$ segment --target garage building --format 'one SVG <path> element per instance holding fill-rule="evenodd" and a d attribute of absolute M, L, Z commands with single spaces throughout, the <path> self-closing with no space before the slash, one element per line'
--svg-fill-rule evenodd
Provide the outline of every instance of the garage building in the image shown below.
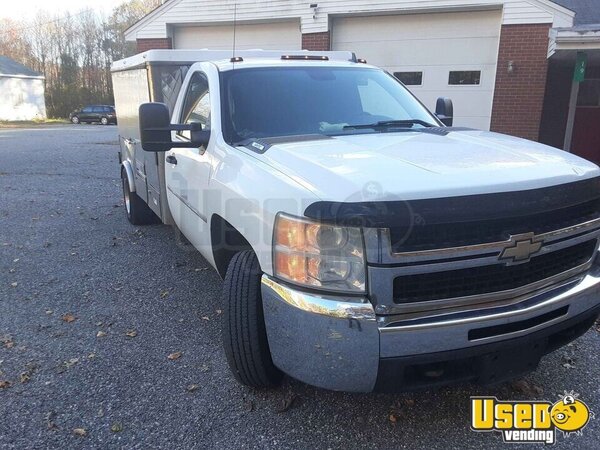
<path fill-rule="evenodd" d="M 0 56 L 0 100 L 0 120 L 5 121 L 17 121 L 38 120 L 46 118 L 46 113 L 44 93 L 44 76 L 13 60 L 4 56 Z"/>
<path fill-rule="evenodd" d="M 581 154 L 600 162 L 600 127 L 588 125 L 600 119 L 600 0 L 429 0 L 425 1 L 381 0 L 370 2 L 355 0 L 320 0 L 313 3 L 293 0 L 255 1 L 169 0 L 126 31 L 127 40 L 136 41 L 139 51 L 160 48 L 196 48 L 231 49 L 233 44 L 233 22 L 236 17 L 236 48 L 332 50 L 349 50 L 394 74 L 431 110 L 439 96 L 448 96 L 454 101 L 455 125 L 497 131 L 543 142 Z"/>

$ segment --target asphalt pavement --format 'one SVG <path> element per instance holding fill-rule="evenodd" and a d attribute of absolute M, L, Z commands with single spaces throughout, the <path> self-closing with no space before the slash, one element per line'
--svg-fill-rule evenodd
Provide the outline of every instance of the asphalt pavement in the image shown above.
<path fill-rule="evenodd" d="M 287 378 L 279 389 L 257 392 L 237 384 L 229 372 L 221 346 L 221 280 L 198 253 L 180 240 L 172 228 L 161 225 L 136 228 L 127 222 L 122 200 L 117 157 L 117 127 L 92 125 L 0 129 L 0 449 L 75 448 L 295 448 L 512 448 L 496 433 L 476 433 L 470 430 L 470 395 L 494 395 L 502 399 L 555 400 L 565 391 L 575 390 L 597 415 L 579 436 L 558 437 L 557 448 L 600 449 L 600 334 L 595 328 L 569 346 L 545 357 L 537 371 L 521 380 L 492 387 L 461 386 L 407 394 L 353 394 L 324 391 Z"/>

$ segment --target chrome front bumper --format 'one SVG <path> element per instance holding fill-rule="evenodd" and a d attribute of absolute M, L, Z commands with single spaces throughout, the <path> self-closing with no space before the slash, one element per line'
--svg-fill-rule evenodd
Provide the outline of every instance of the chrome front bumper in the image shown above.
<path fill-rule="evenodd" d="M 409 357 L 477 347 L 524 337 L 542 330 L 549 331 L 600 306 L 600 268 L 595 264 L 588 273 L 561 285 L 531 296 L 519 303 L 480 310 L 473 310 L 426 319 L 402 321 L 398 316 L 391 322 L 389 316 L 377 316 L 370 302 L 365 298 L 322 295 L 300 291 L 264 275 L 262 279 L 262 295 L 267 335 L 274 364 L 287 374 L 306 383 L 331 390 L 369 392 L 374 389 L 379 375 L 380 361 L 400 357 Z"/>

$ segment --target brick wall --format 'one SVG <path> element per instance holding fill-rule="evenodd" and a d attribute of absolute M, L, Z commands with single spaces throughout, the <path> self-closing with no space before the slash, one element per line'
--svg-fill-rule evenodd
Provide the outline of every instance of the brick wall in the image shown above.
<path fill-rule="evenodd" d="M 302 49 L 306 50 L 317 51 L 330 51 L 330 32 L 321 32 L 319 33 L 310 33 L 302 34 Z"/>
<path fill-rule="evenodd" d="M 538 140 L 545 90 L 548 67 L 547 59 L 549 24 L 502 25 L 496 81 L 491 123 L 491 130 L 499 132 L 534 140 Z M 513 61 L 514 67 L 513 73 L 508 72 L 509 61 Z"/>
<path fill-rule="evenodd" d="M 172 42 L 171 38 L 155 38 L 153 39 L 137 39 L 137 49 L 140 53 L 148 50 L 155 49 L 172 49 Z"/>

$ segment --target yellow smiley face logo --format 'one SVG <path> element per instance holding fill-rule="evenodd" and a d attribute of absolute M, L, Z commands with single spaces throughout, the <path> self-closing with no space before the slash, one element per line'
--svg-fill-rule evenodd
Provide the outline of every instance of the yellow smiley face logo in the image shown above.
<path fill-rule="evenodd" d="M 565 397 L 564 399 L 557 402 L 553 405 L 550 413 L 552 421 L 557 428 L 565 433 L 576 432 L 582 429 L 588 422 L 590 418 L 590 412 L 586 404 L 571 397 Z"/>

